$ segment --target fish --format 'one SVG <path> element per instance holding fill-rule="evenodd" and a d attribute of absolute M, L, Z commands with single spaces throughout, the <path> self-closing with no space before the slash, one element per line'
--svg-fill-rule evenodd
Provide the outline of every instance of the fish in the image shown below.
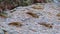
<path fill-rule="evenodd" d="M 27 14 L 35 18 L 39 18 L 40 17 L 36 14 L 31 12 L 27 12 Z"/>
<path fill-rule="evenodd" d="M 59 13 L 55 16 L 60 17 L 60 13 Z"/>
<path fill-rule="evenodd" d="M 21 28 L 22 24 L 21 22 L 12 22 L 7 25 L 10 25 L 18 27 L 20 26 Z"/>
<path fill-rule="evenodd" d="M 45 23 L 41 22 L 43 23 L 37 23 L 48 28 L 53 28 L 53 25 L 52 27 L 53 24 L 51 24 L 47 23 L 49 24 Z"/>

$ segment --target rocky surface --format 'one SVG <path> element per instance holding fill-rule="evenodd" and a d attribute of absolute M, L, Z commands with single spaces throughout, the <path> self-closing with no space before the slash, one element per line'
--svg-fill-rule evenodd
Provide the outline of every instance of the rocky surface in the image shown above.
<path fill-rule="evenodd" d="M 25 7 L 18 7 L 12 10 L 8 11 L 5 12 L 8 12 L 8 18 L 0 18 L 0 33 L 2 34 L 6 33 L 4 34 L 60 34 L 60 13 L 59 9 L 60 7 L 57 6 L 53 3 L 49 3 L 45 4 L 45 3 L 40 4 L 38 3 L 39 4 L 35 4 Z M 59 14 L 59 15 L 58 16 L 58 14 Z"/>

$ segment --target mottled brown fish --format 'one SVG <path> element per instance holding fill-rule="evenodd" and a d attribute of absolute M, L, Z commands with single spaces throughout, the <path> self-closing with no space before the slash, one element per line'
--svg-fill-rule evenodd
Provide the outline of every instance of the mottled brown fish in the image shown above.
<path fill-rule="evenodd" d="M 60 17 L 60 13 L 59 13 L 55 16 Z"/>
<path fill-rule="evenodd" d="M 39 9 L 37 10 L 42 9 L 43 10 L 44 9 L 43 6 L 34 6 L 31 8 L 35 9 Z"/>
<path fill-rule="evenodd" d="M 8 16 L 4 14 L 0 14 L 0 17 L 7 18 Z"/>
<path fill-rule="evenodd" d="M 11 22 L 13 23 L 9 23 L 8 25 L 17 26 L 17 27 L 22 26 L 22 23 L 20 22 Z"/>
<path fill-rule="evenodd" d="M 8 32 L 4 30 L 3 29 L 4 33 L 4 34 L 8 34 Z"/>
<path fill-rule="evenodd" d="M 37 23 L 39 24 L 46 27 L 50 28 L 54 27 L 52 26 L 53 24 L 41 23 Z"/>
<path fill-rule="evenodd" d="M 36 14 L 31 12 L 27 12 L 28 15 L 30 15 L 35 18 L 39 18 L 40 17 Z"/>

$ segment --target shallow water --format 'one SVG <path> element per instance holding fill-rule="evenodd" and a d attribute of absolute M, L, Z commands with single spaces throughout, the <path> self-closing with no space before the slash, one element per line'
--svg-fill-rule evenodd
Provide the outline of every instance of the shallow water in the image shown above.
<path fill-rule="evenodd" d="M 47 3 L 47 4 L 41 6 L 43 9 L 41 10 L 41 9 L 37 9 L 37 7 L 36 6 L 38 6 L 39 5 L 40 6 L 39 4 L 38 5 L 32 5 L 27 7 L 18 7 L 13 10 L 17 10 L 15 12 L 11 13 L 8 14 L 10 16 L 10 18 L 6 18 L 6 19 L 1 18 L 0 20 L 1 23 L 0 24 L 1 29 L 6 30 L 9 32 L 9 34 L 60 34 L 60 20 L 57 19 L 58 17 L 56 16 L 57 13 L 59 13 L 59 10 L 57 10 L 58 9 L 57 6 L 54 3 Z M 10 25 L 7 25 L 12 22 L 21 22 L 24 25 L 21 27 L 10 26 Z M 43 23 L 43 22 L 51 24 L 53 23 L 53 28 L 50 28 L 40 25 L 38 23 Z M 34 18 L 34 17 L 32 17 L 31 15 L 26 14 L 26 12 L 32 12 L 36 14 L 39 16 L 39 18 Z M 33 8 L 31 8 L 35 6 L 36 7 L 36 9 Z M 29 9 L 28 11 L 27 9 Z M 16 32 L 16 33 L 13 33 Z M 26 8 L 28 8 L 26 9 Z M 3 20 L 1 21 L 1 20 Z M 4 26 L 2 27 L 2 26 Z M 11 33 L 11 32 L 13 32 Z M 43 7 L 44 7 L 44 8 Z M 59 24 L 59 25 L 58 24 Z"/>

